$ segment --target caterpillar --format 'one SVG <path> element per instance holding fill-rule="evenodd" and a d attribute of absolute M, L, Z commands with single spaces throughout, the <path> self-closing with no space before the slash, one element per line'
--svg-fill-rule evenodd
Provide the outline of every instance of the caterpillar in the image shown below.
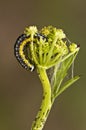
<path fill-rule="evenodd" d="M 26 47 L 30 42 L 30 35 L 28 36 L 25 34 L 23 34 L 19 36 L 16 41 L 14 47 L 14 54 L 16 58 L 21 65 L 21 66 L 27 70 L 33 71 L 35 67 L 34 66 L 34 65 L 29 62 L 31 61 L 28 57 L 27 55 L 26 57 L 26 53 L 24 54 L 25 49 Z M 47 42 L 47 40 L 46 36 L 43 35 L 39 33 L 36 33 L 34 36 L 34 40 L 36 37 L 39 41 L 41 36 L 44 40 L 45 38 Z"/>
<path fill-rule="evenodd" d="M 26 45 L 29 45 L 27 44 L 31 41 L 30 40 L 29 36 L 25 35 L 27 34 L 23 34 L 19 36 L 16 41 L 14 47 L 14 54 L 16 58 L 21 65 L 21 66 L 27 70 L 33 71 L 34 69 L 34 65 L 30 63 L 28 57 L 27 59 L 24 53 L 24 52 Z"/>

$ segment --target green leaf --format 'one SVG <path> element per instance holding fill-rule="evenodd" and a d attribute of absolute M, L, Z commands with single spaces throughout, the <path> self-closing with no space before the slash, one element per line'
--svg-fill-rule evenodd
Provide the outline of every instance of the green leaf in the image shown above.
<path fill-rule="evenodd" d="M 55 96 L 55 98 L 58 96 L 68 88 L 81 77 L 77 76 L 75 76 L 75 77 L 67 81 L 58 92 Z"/>
<path fill-rule="evenodd" d="M 58 92 L 61 86 L 62 81 L 63 81 L 67 74 L 68 70 L 73 62 L 74 62 L 75 57 L 76 59 L 77 51 L 76 53 L 71 55 L 65 59 L 62 63 L 59 64 L 62 64 L 58 66 L 60 67 L 56 66 L 55 65 L 54 72 L 54 73 L 52 77 L 52 94 L 53 96 L 57 95 Z M 56 67 L 57 67 L 57 68 L 56 69 Z"/>

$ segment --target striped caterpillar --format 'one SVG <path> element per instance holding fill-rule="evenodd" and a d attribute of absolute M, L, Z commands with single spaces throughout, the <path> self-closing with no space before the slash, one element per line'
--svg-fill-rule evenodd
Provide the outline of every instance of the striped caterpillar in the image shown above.
<path fill-rule="evenodd" d="M 34 69 L 34 65 L 29 62 L 29 58 L 26 58 L 25 54 L 24 53 L 25 48 L 29 43 L 30 45 L 30 40 L 29 36 L 25 35 L 27 34 L 23 34 L 18 37 L 14 46 L 14 53 L 16 58 L 21 65 L 21 66 L 27 70 L 33 71 Z"/>
<path fill-rule="evenodd" d="M 16 58 L 21 65 L 21 66 L 27 70 L 30 70 L 32 72 L 33 71 L 35 67 L 34 66 L 31 62 L 30 58 L 28 57 L 28 53 L 26 57 L 26 53 L 24 53 L 25 50 L 30 43 L 31 42 L 30 39 L 30 35 L 28 36 L 25 34 L 23 34 L 18 37 L 14 46 L 14 54 Z M 36 37 L 39 41 L 41 36 L 42 38 L 47 40 L 45 36 L 39 33 L 36 33 L 36 35 L 34 35 L 34 40 Z"/>

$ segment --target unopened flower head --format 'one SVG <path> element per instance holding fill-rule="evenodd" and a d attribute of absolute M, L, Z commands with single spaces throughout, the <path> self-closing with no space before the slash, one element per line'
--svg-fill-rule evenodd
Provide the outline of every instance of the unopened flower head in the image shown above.
<path fill-rule="evenodd" d="M 37 31 L 38 31 L 36 26 L 32 26 L 25 28 L 25 31 L 24 32 L 27 36 L 32 34 L 33 35 L 37 33 Z"/>

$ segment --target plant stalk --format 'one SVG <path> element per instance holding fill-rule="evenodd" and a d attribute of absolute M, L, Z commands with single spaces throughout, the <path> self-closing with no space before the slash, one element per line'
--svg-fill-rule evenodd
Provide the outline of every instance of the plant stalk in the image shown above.
<path fill-rule="evenodd" d="M 51 109 L 52 104 L 51 103 L 51 88 L 49 80 L 47 76 L 46 69 L 39 67 L 41 68 L 38 67 L 37 71 L 42 85 L 43 87 L 43 97 L 41 106 L 37 115 L 32 125 L 32 126 L 31 130 L 42 130 L 47 119 L 49 113 Z"/>

